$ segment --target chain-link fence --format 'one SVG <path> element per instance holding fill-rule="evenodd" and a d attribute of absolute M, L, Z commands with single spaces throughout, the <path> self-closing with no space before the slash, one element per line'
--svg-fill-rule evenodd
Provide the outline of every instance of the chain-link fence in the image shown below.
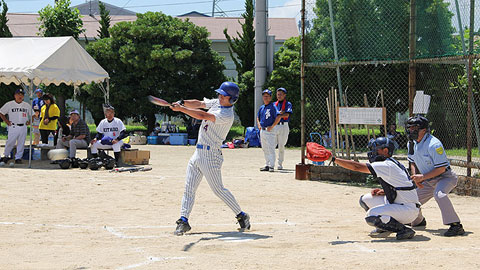
<path fill-rule="evenodd" d="M 346 155 L 348 149 L 352 158 L 365 156 L 369 137 L 387 135 L 394 138 L 398 144 L 398 155 L 406 156 L 406 140 L 404 124 L 413 109 L 413 100 L 418 90 L 431 97 L 427 118 L 431 121 L 431 132 L 442 141 L 449 158 L 468 161 L 467 135 L 470 134 L 472 154 L 472 161 L 480 162 L 479 142 L 480 102 L 480 39 L 479 35 L 480 23 L 470 9 L 472 0 L 446 0 L 440 1 L 418 0 L 414 1 L 392 0 L 305 0 L 304 31 L 304 75 L 305 114 L 304 137 L 306 141 L 313 140 L 331 148 L 332 136 L 337 140 L 337 155 Z M 338 126 L 332 134 L 329 118 L 335 117 L 327 108 L 327 103 L 335 103 L 335 96 L 328 96 L 331 88 L 336 90 L 336 103 L 341 107 L 386 107 L 386 122 L 384 126 L 370 126 L 360 125 Z M 473 65 L 473 79 L 470 85 L 467 76 L 469 58 Z M 466 168 L 454 167 L 457 173 L 467 175 Z M 472 19 L 477 30 L 471 35 L 470 27 Z M 469 85 L 474 99 L 469 102 L 468 95 Z M 470 118 L 466 116 L 470 105 L 473 112 Z M 479 173 L 475 168 L 472 173 Z M 471 132 L 467 133 L 469 125 Z M 415 29 L 413 36 L 411 29 Z"/>

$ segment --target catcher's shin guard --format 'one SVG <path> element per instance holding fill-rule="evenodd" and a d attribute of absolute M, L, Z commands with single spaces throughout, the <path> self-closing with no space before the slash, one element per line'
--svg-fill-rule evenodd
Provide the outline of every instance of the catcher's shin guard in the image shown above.
<path fill-rule="evenodd" d="M 415 235 L 415 231 L 409 228 L 402 224 L 392 217 L 390 217 L 390 221 L 386 223 L 383 223 L 379 216 L 370 216 L 365 218 L 367 224 L 386 231 L 396 232 L 396 240 L 411 239 Z"/>

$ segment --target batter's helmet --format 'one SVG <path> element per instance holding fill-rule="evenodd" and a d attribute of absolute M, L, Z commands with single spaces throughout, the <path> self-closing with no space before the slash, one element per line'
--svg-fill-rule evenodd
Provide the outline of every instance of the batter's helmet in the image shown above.
<path fill-rule="evenodd" d="M 89 164 L 89 163 L 88 159 L 82 159 L 84 160 L 80 160 L 79 163 L 79 167 L 82 169 L 87 169 Z"/>
<path fill-rule="evenodd" d="M 59 163 L 60 168 L 65 169 L 69 169 L 71 164 L 71 160 L 69 159 L 63 159 L 65 160 L 60 160 Z"/>
<path fill-rule="evenodd" d="M 239 94 L 239 88 L 236 83 L 230 82 L 225 82 L 220 85 L 219 89 L 214 90 L 218 93 L 224 96 L 230 96 L 230 102 L 232 105 L 238 100 Z"/>
<path fill-rule="evenodd" d="M 379 137 L 375 139 L 372 138 L 369 142 L 368 147 L 370 150 L 367 154 L 370 162 L 372 163 L 378 161 L 382 161 L 386 160 L 387 157 L 377 154 L 377 150 L 381 149 L 388 148 L 388 154 L 390 158 L 393 155 L 395 148 L 394 142 L 390 139 L 385 137 Z"/>

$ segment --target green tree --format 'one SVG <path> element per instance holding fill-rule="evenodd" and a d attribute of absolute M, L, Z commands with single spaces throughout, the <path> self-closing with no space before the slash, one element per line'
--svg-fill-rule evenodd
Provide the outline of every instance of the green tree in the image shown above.
<path fill-rule="evenodd" d="M 40 25 L 39 29 L 42 36 L 48 37 L 71 36 L 78 40 L 79 35 L 85 31 L 83 28 L 83 24 L 79 10 L 70 8 L 71 0 L 59 0 L 55 2 L 54 7 L 48 5 L 39 11 L 39 15 Z M 62 84 L 58 86 L 52 85 L 43 88 L 48 92 L 49 92 L 56 96 L 56 100 L 61 112 L 61 116 L 65 116 L 66 107 L 65 104 L 66 99 L 71 98 L 73 94 L 73 87 Z"/>
<path fill-rule="evenodd" d="M 100 1 L 99 2 L 100 19 L 99 23 L 100 25 L 100 29 L 96 31 L 99 33 L 99 38 L 106 38 L 110 37 L 109 29 L 110 27 L 111 18 L 109 14 L 110 12 L 106 8 L 104 3 Z"/>
<path fill-rule="evenodd" d="M 215 96 L 215 91 L 226 78 L 222 73 L 224 69 L 223 60 L 218 54 L 211 49 L 211 43 L 208 39 L 208 33 L 205 28 L 197 26 L 189 21 L 171 17 L 159 12 L 148 12 L 144 14 L 137 14 L 137 20 L 133 22 L 121 22 L 110 28 L 111 37 L 102 39 L 97 42 L 88 44 L 87 51 L 108 71 L 111 78 L 111 88 L 110 103 L 115 106 L 118 117 L 132 117 L 147 124 L 149 131 L 153 130 L 156 113 L 162 113 L 178 115 L 167 108 L 162 108 L 149 103 L 147 99 L 147 95 L 154 95 L 170 101 Z"/>
<path fill-rule="evenodd" d="M 12 37 L 12 33 L 11 33 L 7 24 L 8 20 L 7 16 L 8 8 L 8 7 L 4 1 L 5 0 L 2 0 L 0 3 L 0 7 L 1 7 L 3 3 L 3 7 L 2 11 L 0 15 L 0 37 Z"/>
<path fill-rule="evenodd" d="M 239 82 L 240 92 L 240 97 L 235 107 L 236 112 L 240 119 L 242 125 L 246 127 L 254 125 L 254 79 L 252 79 L 253 74 L 255 55 L 255 33 L 253 24 L 254 18 L 254 9 L 253 0 L 246 0 L 245 5 L 246 11 L 242 15 L 245 23 L 239 22 L 242 28 L 242 33 L 237 32 L 238 38 L 233 38 L 227 33 L 227 29 L 224 29 L 224 34 L 227 40 L 230 55 L 236 67 L 237 74 L 237 81 Z M 250 71 L 252 74 L 245 74 Z"/>

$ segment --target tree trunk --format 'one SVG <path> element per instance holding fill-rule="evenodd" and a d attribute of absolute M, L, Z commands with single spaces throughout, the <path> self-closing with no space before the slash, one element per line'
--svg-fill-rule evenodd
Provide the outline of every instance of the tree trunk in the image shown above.
<path fill-rule="evenodd" d="M 156 120 L 155 114 L 153 113 L 148 113 L 147 116 L 147 134 L 151 134 L 151 132 L 153 132 L 155 126 Z"/>
<path fill-rule="evenodd" d="M 56 97 L 56 101 L 58 108 L 59 106 L 60 112 L 60 117 L 64 117 L 66 114 L 66 101 L 64 96 L 59 95 L 57 96 Z"/>

